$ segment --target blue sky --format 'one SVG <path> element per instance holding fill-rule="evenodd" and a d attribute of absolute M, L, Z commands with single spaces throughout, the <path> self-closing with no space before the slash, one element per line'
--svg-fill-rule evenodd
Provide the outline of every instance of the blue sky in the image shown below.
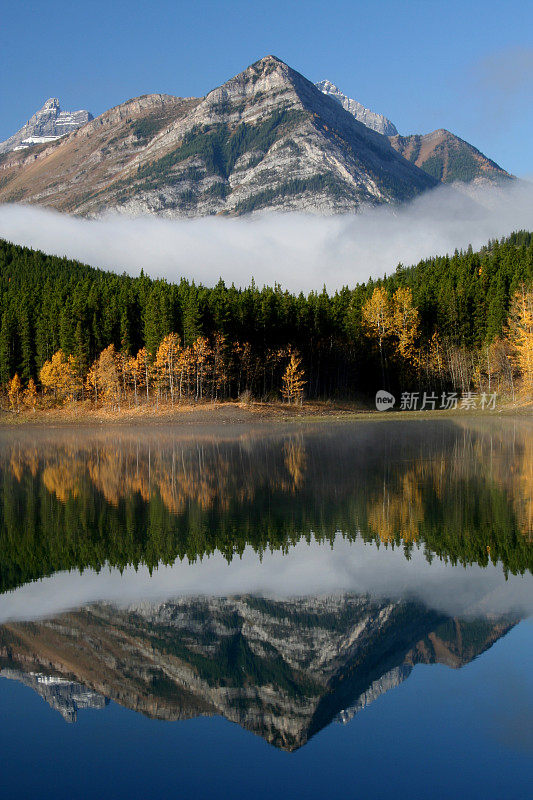
<path fill-rule="evenodd" d="M 462 2 L 351 2 L 341 0 L 297 2 L 272 0 L 267 3 L 236 0 L 183 2 L 159 0 L 150 3 L 94 0 L 90 3 L 63 2 L 3 2 L 0 60 L 0 140 L 15 132 L 49 96 L 58 96 L 64 109 L 88 108 L 95 115 L 133 96 L 155 91 L 181 95 L 202 95 L 267 53 L 275 54 L 314 81 L 328 77 L 346 93 L 392 119 L 401 133 L 427 132 L 443 126 L 468 140 L 505 168 L 519 175 L 533 175 L 533 155 L 530 132 L 533 125 L 533 5 L 511 0 L 505 4 L 493 0 Z"/>

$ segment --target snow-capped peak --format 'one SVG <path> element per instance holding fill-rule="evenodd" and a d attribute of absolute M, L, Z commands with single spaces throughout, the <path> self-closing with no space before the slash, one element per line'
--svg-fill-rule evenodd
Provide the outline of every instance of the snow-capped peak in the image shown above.
<path fill-rule="evenodd" d="M 336 86 L 328 80 L 323 80 L 315 84 L 318 89 L 325 94 L 333 98 L 346 110 L 354 116 L 357 120 L 373 130 L 387 136 L 393 136 L 399 134 L 393 123 L 386 117 L 378 113 L 371 111 L 355 100 L 348 97 Z"/>

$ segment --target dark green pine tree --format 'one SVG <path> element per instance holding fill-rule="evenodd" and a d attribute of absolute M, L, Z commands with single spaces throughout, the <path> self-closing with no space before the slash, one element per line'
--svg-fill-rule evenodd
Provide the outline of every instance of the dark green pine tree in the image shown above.
<path fill-rule="evenodd" d="M 183 341 L 186 346 L 190 346 L 202 333 L 200 309 L 196 287 L 193 282 L 187 295 L 183 308 L 182 321 Z"/>

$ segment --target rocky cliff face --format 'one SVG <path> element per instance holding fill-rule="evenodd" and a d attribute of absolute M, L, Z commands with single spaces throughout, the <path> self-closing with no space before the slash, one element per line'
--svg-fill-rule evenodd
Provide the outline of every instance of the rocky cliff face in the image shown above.
<path fill-rule="evenodd" d="M 108 704 L 108 699 L 77 682 L 68 680 L 60 677 L 31 672 L 27 673 L 20 670 L 7 668 L 0 670 L 0 678 L 18 681 L 32 689 L 38 694 L 55 710 L 59 712 L 66 722 L 76 722 L 78 710 L 90 708 L 100 710 Z"/>
<path fill-rule="evenodd" d="M 490 620 L 476 623 L 452 623 L 415 603 L 374 601 L 365 596 L 349 596 L 272 600 L 254 597 L 181 599 L 158 604 L 142 603 L 122 609 L 102 603 L 44 622 L 8 624 L 0 627 L 0 655 L 5 666 L 31 676 L 23 680 L 35 683 L 35 673 L 82 685 L 77 697 L 87 692 L 106 697 L 149 716 L 165 719 L 183 719 L 199 715 L 222 715 L 285 750 L 295 750 L 332 720 L 348 721 L 353 715 L 406 678 L 415 663 L 442 661 L 456 667 L 478 654 L 511 627 L 511 621 Z M 42 694 L 42 686 L 33 685 Z"/>
<path fill-rule="evenodd" d="M 315 84 L 320 91 L 336 100 L 342 107 L 367 127 L 381 134 L 388 136 L 396 136 L 398 132 L 394 124 L 384 116 L 378 113 L 371 111 L 355 100 L 346 96 L 340 89 L 328 80 L 324 80 Z"/>
<path fill-rule="evenodd" d="M 494 183 L 499 184 L 512 180 L 512 176 L 470 144 L 444 129 L 441 129 L 426 135 L 390 136 L 391 144 L 402 156 L 418 166 L 441 183 Z"/>
<path fill-rule="evenodd" d="M 73 132 L 94 118 L 87 110 L 69 111 L 61 111 L 58 98 L 49 98 L 40 110 L 36 112 L 24 126 L 12 136 L 0 144 L 0 154 L 15 150 L 25 149 L 37 144 L 49 143 Z"/>
<path fill-rule="evenodd" d="M 0 202 L 35 203 L 91 217 L 109 210 L 132 214 L 156 214 L 168 217 L 194 217 L 217 214 L 238 215 L 262 210 L 299 211 L 326 214 L 357 211 L 360 207 L 403 202 L 444 182 L 497 182 L 513 177 L 466 142 L 442 129 L 426 136 L 399 136 L 393 122 L 346 96 L 328 80 L 315 85 L 274 56 L 265 57 L 202 98 L 178 98 L 160 94 L 138 97 L 114 108 L 92 121 L 88 112 L 61 113 L 57 99 L 50 99 L 24 128 L 0 146 Z"/>
<path fill-rule="evenodd" d="M 62 141 L 40 151 L 31 164 L 15 158 L 1 160 L 0 201 L 31 202 L 91 216 L 108 209 L 132 213 L 153 213 L 173 217 L 247 213 L 262 209 L 303 210 L 318 213 L 353 211 L 362 206 L 404 201 L 436 185 L 436 181 L 399 155 L 385 138 L 359 122 L 339 104 L 277 58 L 267 56 L 201 99 L 183 99 L 157 95 L 140 98 L 111 110 Z"/>

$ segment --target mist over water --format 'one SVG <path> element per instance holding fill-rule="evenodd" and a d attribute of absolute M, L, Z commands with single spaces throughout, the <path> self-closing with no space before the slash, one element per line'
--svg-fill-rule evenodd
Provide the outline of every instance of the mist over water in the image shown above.
<path fill-rule="evenodd" d="M 258 285 L 278 283 L 291 291 L 332 290 L 392 272 L 398 264 L 411 265 L 423 258 L 450 253 L 471 244 L 476 250 L 490 238 L 505 236 L 515 230 L 533 228 L 533 183 L 518 181 L 504 188 L 469 188 L 468 193 L 453 187 L 442 187 L 421 196 L 405 206 L 369 209 L 358 214 L 320 217 L 309 214 L 267 212 L 244 218 L 211 217 L 191 220 L 173 220 L 152 216 L 130 217 L 110 213 L 96 220 L 87 220 L 32 206 L 0 205 L 0 236 L 15 243 L 39 249 L 51 254 L 77 259 L 93 266 L 138 275 L 142 269 L 152 277 L 163 277 L 174 282 L 182 277 L 211 286 L 222 276 L 227 285 L 247 286 L 253 277 Z"/>

